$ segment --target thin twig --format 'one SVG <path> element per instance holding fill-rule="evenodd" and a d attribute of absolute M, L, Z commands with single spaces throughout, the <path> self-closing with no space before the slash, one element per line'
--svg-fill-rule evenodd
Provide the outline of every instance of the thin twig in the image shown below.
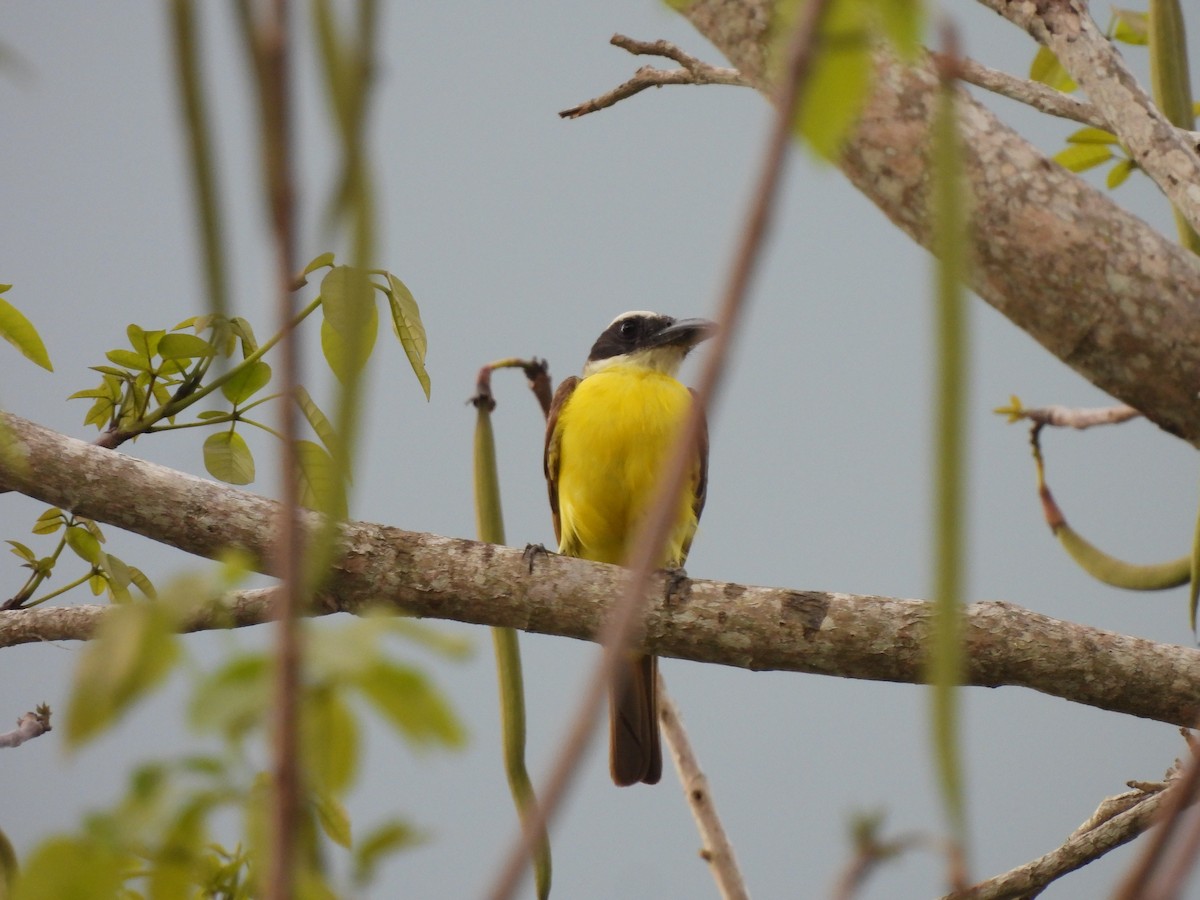
<path fill-rule="evenodd" d="M 1107 121 L 1094 105 L 1085 101 L 1040 83 L 1016 77 L 1007 73 L 984 65 L 968 57 L 960 57 L 957 61 L 960 68 L 958 74 L 959 79 L 991 92 L 1011 99 L 1053 116 L 1064 118 L 1105 130 L 1111 130 Z M 930 55 L 936 65 L 941 55 L 931 51 Z"/>
<path fill-rule="evenodd" d="M 629 562 L 630 573 L 620 600 L 599 635 L 605 651 L 580 701 L 579 708 L 540 797 L 537 815 L 524 829 L 505 862 L 489 896 L 496 900 L 511 898 L 525 868 L 539 825 L 543 827 L 562 799 L 595 726 L 602 701 L 617 671 L 617 666 L 641 622 L 651 571 L 655 568 L 693 460 L 705 412 L 719 382 L 743 303 L 761 255 L 763 242 L 774 208 L 801 91 L 815 53 L 817 30 L 829 0 L 814 0 L 802 9 L 787 50 L 786 62 L 776 101 L 777 113 L 746 221 L 739 238 L 729 278 L 722 295 L 717 317 L 718 329 L 697 386 L 696 397 L 663 473 L 656 497 L 632 544 L 635 551 Z"/>
<path fill-rule="evenodd" d="M 1141 416 L 1139 411 L 1130 406 L 1122 405 L 1107 407 L 1075 408 L 1058 405 L 1036 408 L 1015 408 L 1007 411 L 1011 421 L 1026 420 L 1036 424 L 1058 427 L 1068 427 L 1080 430 L 1102 425 L 1119 424 Z"/>
<path fill-rule="evenodd" d="M 1168 860 L 1167 853 L 1173 838 L 1183 825 L 1183 813 L 1200 798 L 1200 756 L 1196 742 L 1185 732 L 1191 755 L 1178 778 L 1160 817 L 1161 827 L 1152 835 L 1142 853 L 1128 871 L 1114 896 L 1114 900 L 1169 900 L 1179 895 L 1176 887 L 1180 885 L 1194 862 L 1194 846 L 1196 827 L 1194 823 L 1175 848 L 1174 859 Z"/>
<path fill-rule="evenodd" d="M 856 853 L 839 876 L 831 895 L 834 900 L 852 900 L 871 873 L 883 863 L 895 858 L 911 849 L 924 847 L 935 850 L 941 847 L 950 852 L 944 842 L 938 842 L 929 836 L 921 833 L 906 834 L 883 841 L 879 835 L 882 823 L 882 816 L 878 814 L 865 814 L 858 817 L 851 825 Z"/>
<path fill-rule="evenodd" d="M 696 85 L 717 84 L 749 87 L 753 85 L 735 68 L 714 66 L 684 52 L 673 43 L 663 40 L 648 42 L 617 34 L 609 42 L 636 55 L 656 55 L 679 62 L 682 68 L 666 70 L 645 66 L 637 70 L 632 78 L 602 95 L 560 112 L 560 117 L 574 119 L 609 107 L 648 88 L 684 84 Z"/>
<path fill-rule="evenodd" d="M 7 733 L 0 733 L 0 748 L 9 748 L 16 747 L 51 730 L 50 720 L 51 716 L 50 708 L 44 704 L 40 704 L 35 711 L 27 712 L 17 720 L 17 728 Z"/>
<path fill-rule="evenodd" d="M 1171 780 L 1103 801 L 1095 814 L 1069 837 L 1064 844 L 1043 856 L 973 886 L 966 890 L 947 895 L 943 900 L 1003 900 L 1035 896 L 1057 879 L 1088 864 L 1140 835 L 1156 823 L 1163 806 L 1177 801 L 1182 794 Z"/>
<path fill-rule="evenodd" d="M 476 384 L 476 393 L 466 401 L 477 408 L 484 407 L 490 411 L 494 410 L 496 405 L 494 395 L 491 388 L 491 375 L 497 368 L 521 368 L 527 379 L 528 385 L 538 402 L 544 415 L 548 417 L 552 400 L 551 384 L 547 360 L 536 358 L 524 359 L 512 357 L 489 363 L 481 367 L 477 375 Z"/>
<path fill-rule="evenodd" d="M 704 844 L 700 855 L 709 865 L 721 896 L 727 900 L 748 900 L 749 896 L 743 876 L 738 866 L 733 847 L 726 834 L 707 781 L 693 750 L 678 709 L 666 689 L 661 673 L 657 682 L 659 717 L 663 735 L 676 767 L 682 789 Z"/>

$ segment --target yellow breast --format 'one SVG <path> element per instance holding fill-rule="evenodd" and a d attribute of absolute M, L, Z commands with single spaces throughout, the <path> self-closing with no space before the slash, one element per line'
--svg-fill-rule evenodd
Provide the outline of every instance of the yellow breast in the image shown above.
<path fill-rule="evenodd" d="M 621 563 L 626 559 L 627 546 L 654 497 L 667 457 L 692 401 L 690 391 L 674 378 L 663 373 L 630 366 L 611 366 L 582 379 L 560 413 L 558 491 L 561 528 L 560 553 L 604 562 Z M 681 565 L 696 526 L 692 491 L 684 491 L 661 565 Z"/>

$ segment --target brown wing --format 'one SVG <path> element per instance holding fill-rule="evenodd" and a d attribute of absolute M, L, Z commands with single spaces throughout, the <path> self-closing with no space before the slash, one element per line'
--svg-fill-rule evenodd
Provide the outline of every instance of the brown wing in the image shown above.
<path fill-rule="evenodd" d="M 544 460 L 544 469 L 547 485 L 556 541 L 561 542 L 561 527 L 558 494 L 559 453 L 561 436 L 558 432 L 559 414 L 574 391 L 580 380 L 578 376 L 570 376 L 562 381 L 554 395 L 548 417 L 545 441 Z"/>
<path fill-rule="evenodd" d="M 706 411 L 701 410 L 700 432 L 697 440 L 698 466 L 692 486 L 693 494 L 693 510 L 698 523 L 701 516 L 706 500 L 708 473 L 709 439 Z M 681 566 L 686 558 L 690 549 L 692 538 L 690 535 L 682 548 L 684 560 L 680 561 Z M 693 389 L 689 389 L 693 403 L 697 402 L 697 392 Z"/>

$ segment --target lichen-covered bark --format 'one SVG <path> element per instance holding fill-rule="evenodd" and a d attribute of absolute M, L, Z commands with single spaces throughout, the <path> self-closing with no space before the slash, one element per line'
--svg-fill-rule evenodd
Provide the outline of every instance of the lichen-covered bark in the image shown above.
<path fill-rule="evenodd" d="M 1137 409 L 1168 431 L 1200 446 L 1200 404 L 1195 403 L 1200 374 L 1200 306 L 1200 265 L 1192 255 L 1047 158 L 963 91 L 960 95 L 960 126 L 966 151 L 965 174 L 972 202 L 974 267 L 971 286 L 983 298 L 1089 381 Z M 839 164 L 852 183 L 919 244 L 930 247 L 928 141 L 937 81 L 926 65 L 911 67 L 881 56 L 874 92 Z M 763 85 L 767 6 L 758 0 L 702 0 L 687 8 L 686 16 L 743 74 Z M 1152 123 L 1140 140 L 1160 151 L 1142 153 L 1146 165 L 1169 165 L 1168 178 L 1184 163 Z M 1143 112 L 1131 119 L 1145 122 Z"/>
<path fill-rule="evenodd" d="M 652 584 L 643 647 L 658 654 L 760 670 L 786 670 L 864 679 L 917 683 L 922 680 L 931 607 L 923 601 L 696 581 L 667 596 L 661 577 Z M 417 615 L 519 629 L 586 640 L 598 634 L 627 574 L 621 568 L 553 555 L 537 558 L 532 575 L 522 551 L 366 523 L 347 523 L 341 530 L 341 555 L 325 593 L 316 601 L 315 612 L 360 611 L 373 603 L 391 605 Z M 271 501 L 75 440 L 11 415 L 0 414 L 0 426 L 20 437 L 27 465 L 0 464 L 0 489 L 10 489 L 203 556 L 214 556 L 231 543 L 266 561 L 279 508 Z M 964 611 L 969 664 L 966 683 L 984 686 L 1018 685 L 1091 706 L 1180 725 L 1192 724 L 1200 711 L 1200 650 L 1143 640 L 1057 620 L 1007 603 L 974 603 Z M 88 639 L 106 607 L 66 607 L 0 613 L 0 647 L 42 640 Z M 271 592 L 246 591 L 225 609 L 196 612 L 184 630 L 254 624 L 270 617 Z M 312 514 L 304 522 L 311 534 L 317 523 Z"/>

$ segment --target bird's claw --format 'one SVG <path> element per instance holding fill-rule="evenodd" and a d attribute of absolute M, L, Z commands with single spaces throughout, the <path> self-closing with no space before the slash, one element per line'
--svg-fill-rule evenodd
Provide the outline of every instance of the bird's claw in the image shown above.
<path fill-rule="evenodd" d="M 685 569 L 681 566 L 668 566 L 662 570 L 665 581 L 665 600 L 669 604 L 678 599 L 684 599 L 690 591 L 690 580 Z"/>
<path fill-rule="evenodd" d="M 547 549 L 542 543 L 527 543 L 524 549 L 522 556 L 527 565 L 529 574 L 533 574 L 535 558 L 540 555 L 550 555 Z"/>

